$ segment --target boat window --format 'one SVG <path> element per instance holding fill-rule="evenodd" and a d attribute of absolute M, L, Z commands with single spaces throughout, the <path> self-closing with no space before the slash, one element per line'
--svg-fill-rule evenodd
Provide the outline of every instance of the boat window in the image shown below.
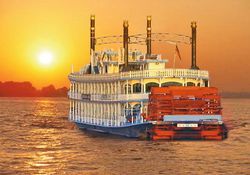
<path fill-rule="evenodd" d="M 146 92 L 150 92 L 152 86 L 153 87 L 159 87 L 159 84 L 154 82 L 149 82 L 151 83 L 147 83 L 146 86 Z"/>
<path fill-rule="evenodd" d="M 127 105 L 125 105 L 125 116 L 131 116 L 131 107 L 129 103 L 127 107 Z"/>
<path fill-rule="evenodd" d="M 162 83 L 161 86 L 162 87 L 175 86 L 182 86 L 182 83 L 176 82 L 164 82 L 166 83 Z"/>
<path fill-rule="evenodd" d="M 127 87 L 127 84 L 125 84 L 125 95 L 127 92 L 127 88 L 128 90 L 129 95 L 131 92 L 131 85 L 129 83 Z"/>
<path fill-rule="evenodd" d="M 108 73 L 108 67 L 109 66 L 105 65 L 105 73 Z"/>
<path fill-rule="evenodd" d="M 205 87 L 208 87 L 208 82 L 209 81 L 205 80 Z"/>
<path fill-rule="evenodd" d="M 139 116 L 140 115 L 141 105 L 140 104 L 136 104 L 135 106 L 134 104 L 133 111 L 133 116 Z"/>
<path fill-rule="evenodd" d="M 195 86 L 195 83 L 191 82 L 187 82 L 187 86 Z"/>
<path fill-rule="evenodd" d="M 133 85 L 133 93 L 140 93 L 141 91 L 141 83 L 137 83 Z"/>

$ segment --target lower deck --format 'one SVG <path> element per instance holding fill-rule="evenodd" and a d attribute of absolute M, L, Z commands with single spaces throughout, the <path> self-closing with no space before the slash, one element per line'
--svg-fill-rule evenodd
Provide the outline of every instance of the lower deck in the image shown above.
<path fill-rule="evenodd" d="M 95 101 L 95 102 L 70 99 L 70 103 L 69 120 L 75 122 L 84 123 L 103 126 L 115 126 L 113 127 L 123 126 L 129 124 L 138 124 L 143 123 L 145 119 L 143 117 L 141 114 L 147 110 L 147 102 L 108 102 L 107 103 Z"/>

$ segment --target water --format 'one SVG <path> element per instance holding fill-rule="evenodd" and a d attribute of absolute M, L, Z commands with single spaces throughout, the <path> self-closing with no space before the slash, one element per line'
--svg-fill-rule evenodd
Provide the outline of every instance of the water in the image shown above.
<path fill-rule="evenodd" d="M 0 174 L 91 174 L 95 175 L 98 174 L 146 174 L 150 175 L 157 174 L 244 174 L 250 174 L 250 99 L 223 99 L 224 115 L 231 129 L 228 140 L 223 141 L 187 141 L 159 142 L 143 141 L 135 139 L 127 139 L 111 136 L 95 134 L 78 130 L 75 125 L 67 121 L 68 107 L 68 99 L 46 98 L 0 98 Z"/>

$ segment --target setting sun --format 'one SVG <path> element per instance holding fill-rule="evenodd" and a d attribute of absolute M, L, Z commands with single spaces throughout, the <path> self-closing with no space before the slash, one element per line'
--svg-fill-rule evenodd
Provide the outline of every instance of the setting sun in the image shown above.
<path fill-rule="evenodd" d="M 42 51 L 44 52 L 39 53 L 38 58 L 40 64 L 45 65 L 50 65 L 52 62 L 53 57 L 52 53 L 47 51 Z"/>

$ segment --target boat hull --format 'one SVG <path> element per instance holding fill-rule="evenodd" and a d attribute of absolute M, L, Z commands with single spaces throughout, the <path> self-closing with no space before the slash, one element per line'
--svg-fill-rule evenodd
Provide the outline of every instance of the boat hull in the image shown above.
<path fill-rule="evenodd" d="M 228 131 L 226 125 L 222 124 L 209 124 L 190 122 L 181 122 L 181 124 L 175 123 L 166 123 L 162 122 L 162 123 L 154 125 L 150 133 L 150 138 L 153 140 L 223 140 L 227 138 Z M 185 127 L 185 124 L 186 125 L 197 125 L 193 127 Z M 180 126 L 180 125 L 184 125 L 184 126 Z"/>
<path fill-rule="evenodd" d="M 153 126 L 152 123 L 147 122 L 138 124 L 133 124 L 122 126 L 116 127 L 108 126 L 104 126 L 96 125 L 85 123 L 80 123 L 76 122 L 76 124 L 80 129 L 84 129 L 97 132 L 108 133 L 110 134 L 122 136 L 132 138 L 145 137 L 146 139 L 149 130 L 151 130 Z"/>

